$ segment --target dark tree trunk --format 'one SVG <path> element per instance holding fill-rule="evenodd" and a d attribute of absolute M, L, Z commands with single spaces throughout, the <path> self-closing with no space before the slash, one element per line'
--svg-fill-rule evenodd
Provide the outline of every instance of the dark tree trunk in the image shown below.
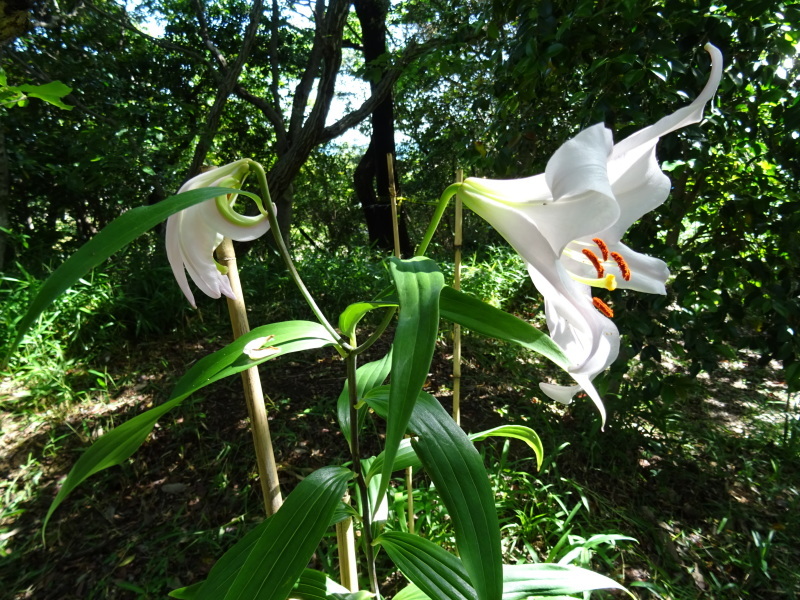
<path fill-rule="evenodd" d="M 354 189 L 363 209 L 370 242 L 383 249 L 390 250 L 394 249 L 392 220 L 389 191 L 390 182 L 387 155 L 395 155 L 394 109 L 393 98 L 391 93 L 373 110 L 371 117 L 372 129 L 370 145 L 354 172 Z M 386 19 L 390 5 L 388 0 L 354 0 L 354 4 L 361 27 L 364 59 L 367 64 L 386 54 Z M 401 254 L 409 256 L 413 253 L 402 212 L 398 215 Z M 371 84 L 374 93 L 377 77 Z M 391 183 L 397 188 L 397 180 Z"/>

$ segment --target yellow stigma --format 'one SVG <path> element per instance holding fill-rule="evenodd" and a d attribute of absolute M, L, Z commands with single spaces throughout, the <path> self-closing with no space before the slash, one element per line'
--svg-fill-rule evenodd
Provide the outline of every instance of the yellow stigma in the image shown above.
<path fill-rule="evenodd" d="M 574 280 L 592 287 L 604 288 L 610 291 L 614 291 L 617 287 L 616 276 L 613 274 L 608 274 L 601 278 L 585 278 L 570 272 L 569 274 Z"/>

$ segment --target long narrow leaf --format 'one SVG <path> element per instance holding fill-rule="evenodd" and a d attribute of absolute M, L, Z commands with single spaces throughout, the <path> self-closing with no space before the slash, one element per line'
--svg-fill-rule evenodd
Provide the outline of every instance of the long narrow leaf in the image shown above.
<path fill-rule="evenodd" d="M 539 563 L 535 564 L 507 565 L 503 566 L 503 593 L 502 600 L 522 600 L 531 596 L 555 596 L 567 594 L 572 594 L 601 589 L 619 589 L 624 590 L 633 597 L 622 585 L 607 577 L 589 570 L 571 565 L 560 565 L 549 563 Z"/>
<path fill-rule="evenodd" d="M 399 532 L 386 532 L 374 541 L 381 545 L 395 564 L 406 577 L 428 596 L 440 600 L 477 600 L 477 595 L 461 562 L 458 558 L 432 542 L 414 534 Z"/>
<path fill-rule="evenodd" d="M 552 361 L 561 368 L 567 368 L 569 361 L 562 351 L 549 336 L 526 322 L 465 293 L 446 286 L 441 292 L 440 305 L 441 317 L 445 319 L 459 324 L 475 332 L 494 338 L 512 342 L 538 353 Z"/>
<path fill-rule="evenodd" d="M 301 482 L 287 497 L 283 505 L 273 516 L 257 527 L 254 542 L 249 534 L 228 552 L 242 554 L 236 547 L 249 541 L 252 545 L 243 564 L 237 566 L 238 561 L 226 561 L 224 556 L 211 571 L 208 578 L 197 596 L 197 600 L 285 600 L 300 577 L 329 524 L 334 511 L 345 491 L 353 472 L 340 467 L 325 467 L 314 472 Z"/>
<path fill-rule="evenodd" d="M 367 600 L 375 596 L 370 592 L 362 590 L 355 592 L 351 592 L 346 588 L 331 579 L 321 572 L 306 568 L 292 590 L 290 596 L 292 600 Z"/>
<path fill-rule="evenodd" d="M 154 227 L 171 215 L 208 199 L 227 194 L 235 193 L 252 196 L 252 194 L 233 189 L 210 187 L 185 192 L 168 198 L 154 205 L 134 208 L 124 213 L 110 223 L 64 262 L 42 285 L 27 311 L 17 325 L 17 334 L 9 350 L 9 356 L 13 353 L 24 335 L 40 314 L 60 295 L 87 273 L 142 234 Z"/>
<path fill-rule="evenodd" d="M 381 359 L 363 365 L 356 370 L 357 396 L 359 400 L 370 390 L 383 384 L 391 369 L 391 351 Z M 344 387 L 337 401 L 337 414 L 342 432 L 349 445 L 351 439 L 349 384 L 345 380 Z M 359 409 L 358 414 L 360 427 L 366 415 L 366 406 Z"/>
<path fill-rule="evenodd" d="M 392 384 L 389 401 L 389 413 L 387 419 L 385 449 L 385 463 L 381 480 L 379 497 L 386 492 L 391 475 L 394 459 L 407 427 L 415 402 L 428 374 L 437 338 L 439 321 L 439 296 L 445 280 L 434 262 L 424 257 L 417 257 L 409 260 L 389 259 L 389 269 L 399 297 L 399 316 L 393 344 L 391 375 Z"/>
<path fill-rule="evenodd" d="M 393 600 L 433 600 L 415 585 L 411 583 L 400 591 L 394 596 Z"/>
<path fill-rule="evenodd" d="M 262 326 L 239 338 L 224 348 L 198 361 L 177 383 L 170 398 L 166 403 L 142 413 L 99 438 L 79 459 L 70 472 L 49 509 L 43 524 L 43 532 L 54 511 L 77 486 L 93 474 L 121 463 L 132 455 L 144 442 L 159 418 L 177 406 L 191 394 L 212 383 L 266 361 L 288 353 L 333 345 L 337 343 L 323 327 L 317 323 L 302 321 L 290 321 Z M 275 350 L 273 354 L 257 360 L 252 360 L 242 352 L 244 347 L 249 341 L 262 337 L 267 338 Z"/>
<path fill-rule="evenodd" d="M 343 335 L 349 338 L 355 333 L 356 326 L 365 315 L 372 310 L 396 306 L 396 303 L 383 301 L 373 301 L 371 302 L 358 302 L 350 305 L 340 314 L 339 321 L 339 328 Z"/>
<path fill-rule="evenodd" d="M 537 460 L 537 468 L 541 468 L 544 454 L 543 447 L 541 440 L 534 430 L 525 426 L 513 425 L 506 425 L 468 435 L 469 439 L 474 442 L 483 440 L 492 437 L 502 437 L 518 439 L 524 442 L 533 450 Z M 411 441 L 406 439 L 401 442 L 393 466 L 393 472 L 409 468 L 418 468 L 422 466 L 411 445 Z M 382 452 L 374 459 L 366 476 L 367 481 L 383 470 L 384 455 Z M 381 416 L 385 417 L 385 405 L 383 414 L 379 403 L 381 399 L 381 391 L 377 388 L 370 396 L 370 406 Z M 386 404 L 388 405 L 388 388 L 382 388 L 386 390 L 385 395 Z"/>
<path fill-rule="evenodd" d="M 409 421 L 409 428 L 420 437 L 411 443 L 423 466 L 433 482 L 453 522 L 458 549 L 463 565 L 480 600 L 499 600 L 502 592 L 502 561 L 499 526 L 492 489 L 480 456 L 472 443 L 435 398 L 423 392 L 419 396 Z M 373 398 L 385 397 L 386 388 L 378 388 L 365 396 L 364 401 L 377 409 L 381 402 L 373 402 Z"/>

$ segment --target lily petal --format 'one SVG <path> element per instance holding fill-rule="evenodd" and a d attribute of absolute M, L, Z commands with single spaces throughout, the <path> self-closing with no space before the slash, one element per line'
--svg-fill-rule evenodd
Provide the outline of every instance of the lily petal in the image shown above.
<path fill-rule="evenodd" d="M 708 82 L 694 102 L 614 145 L 609 131 L 601 123 L 586 129 L 560 147 L 549 161 L 544 174 L 517 180 L 484 180 L 472 178 L 465 180 L 457 192 L 467 206 L 490 223 L 526 260 L 532 281 L 544 298 L 546 318 L 551 336 L 571 361 L 569 371 L 577 385 L 564 386 L 542 383 L 539 389 L 561 403 L 569 403 L 576 392 L 582 389 L 592 398 L 605 421 L 603 404 L 591 380 L 615 360 L 619 352 L 619 335 L 616 325 L 596 308 L 589 286 L 618 287 L 664 295 L 669 272 L 664 261 L 635 252 L 621 242 L 622 236 L 635 221 L 664 202 L 669 194 L 670 182 L 656 161 L 655 148 L 661 136 L 702 119 L 704 107 L 716 92 L 722 73 L 722 54 L 710 44 L 705 47 L 711 56 L 712 67 Z M 599 302 L 598 307 L 611 316 L 610 310 Z"/>
<path fill-rule="evenodd" d="M 216 199 L 212 198 L 173 215 L 167 220 L 166 241 L 168 259 L 177 282 L 190 304 L 196 308 L 196 303 L 188 282 L 186 272 L 202 292 L 213 298 L 224 296 L 235 298 L 228 277 L 220 272 L 213 254 L 225 236 L 238 241 L 250 241 L 263 235 L 270 228 L 266 216 L 242 217 L 243 224 L 233 224 L 221 214 Z M 240 185 L 249 168 L 249 160 L 243 159 L 203 173 L 189 180 L 180 188 L 180 192 L 207 187 L 230 187 L 231 179 Z"/>

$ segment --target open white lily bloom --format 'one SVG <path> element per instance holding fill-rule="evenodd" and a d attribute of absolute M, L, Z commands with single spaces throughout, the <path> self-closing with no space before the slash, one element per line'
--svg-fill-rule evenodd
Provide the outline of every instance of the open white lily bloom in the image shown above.
<path fill-rule="evenodd" d="M 167 255 L 174 275 L 181 289 L 192 306 L 197 307 L 186 276 L 186 270 L 200 291 L 213 298 L 218 298 L 222 295 L 235 299 L 225 269 L 214 260 L 214 252 L 225 237 L 238 241 L 251 241 L 269 231 L 269 221 L 265 215 L 243 216 L 233 210 L 232 205 L 236 198 L 223 197 L 207 200 L 173 215 L 167 220 L 166 237 Z M 248 160 L 244 159 L 207 171 L 192 178 L 180 188 L 179 193 L 206 187 L 240 188 L 243 180 L 249 171 Z"/>
<path fill-rule="evenodd" d="M 525 259 L 532 281 L 544 298 L 549 334 L 570 359 L 569 371 L 577 385 L 568 386 L 540 383 L 540 389 L 550 397 L 567 405 L 581 388 L 593 399 L 605 421 L 605 409 L 591 380 L 616 359 L 619 349 L 619 332 L 612 320 L 613 313 L 607 305 L 591 295 L 591 287 L 624 288 L 663 295 L 669 272 L 664 261 L 634 252 L 620 241 L 624 233 L 639 218 L 662 204 L 668 197 L 671 182 L 658 165 L 655 149 L 660 137 L 672 131 L 701 121 L 704 107 L 716 91 L 722 75 L 722 56 L 717 48 L 709 44 L 705 47 L 711 56 L 712 68 L 708 83 L 694 102 L 614 145 L 610 130 L 599 124 L 590 127 L 562 145 L 550 159 L 543 174 L 515 180 L 466 179 L 457 192 L 467 206 L 491 224 Z"/>

